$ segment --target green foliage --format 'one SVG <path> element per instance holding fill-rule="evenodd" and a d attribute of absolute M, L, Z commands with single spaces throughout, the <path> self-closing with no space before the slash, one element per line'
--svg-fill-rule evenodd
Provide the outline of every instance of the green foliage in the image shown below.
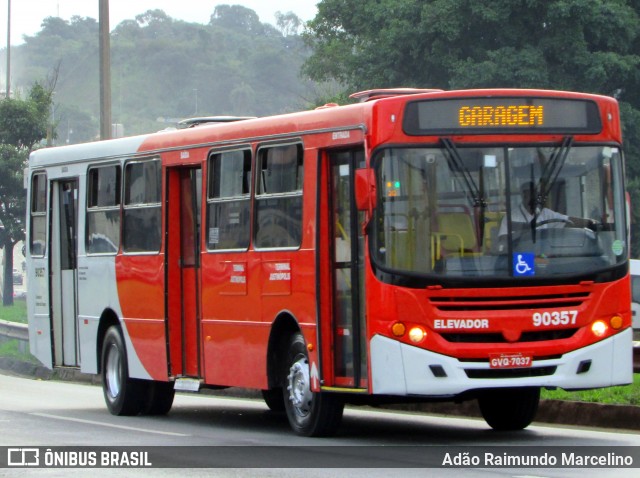
<path fill-rule="evenodd" d="M 303 64 L 303 72 L 316 81 L 336 80 L 352 91 L 398 86 L 452 89 L 502 87 L 558 89 L 597 93 L 617 97 L 621 103 L 629 190 L 632 196 L 632 255 L 640 258 L 640 114 L 640 2 L 636 0 L 324 0 L 319 3 L 317 17 L 309 23 L 303 37 L 314 53 Z"/>
<path fill-rule="evenodd" d="M 32 89 L 28 100 L 10 98 L 0 101 L 0 144 L 11 145 L 19 149 L 29 150 L 38 142 L 46 136 L 48 124 L 48 110 L 50 103 L 50 94 L 47 94 L 41 85 L 36 84 Z"/>
<path fill-rule="evenodd" d="M 26 161 L 28 154 L 27 150 L 21 149 L 11 145 L 0 143 L 0 220 L 4 226 L 4 231 L 0 231 L 0 247 L 3 247 L 6 239 L 14 239 L 14 243 L 24 238 L 24 223 L 26 198 L 24 193 L 23 180 L 23 169 L 26 165 Z"/>
<path fill-rule="evenodd" d="M 3 305 L 13 304 L 13 284 L 12 280 L 13 264 L 13 248 L 16 243 L 25 238 L 26 197 L 24 191 L 23 171 L 26 166 L 29 153 L 32 147 L 46 136 L 52 97 L 52 93 L 37 82 L 31 89 L 27 99 L 13 98 L 6 98 L 0 101 L 0 219 L 4 227 L 0 232 L 0 247 L 4 248 L 5 256 L 3 275 L 4 279 Z"/>
<path fill-rule="evenodd" d="M 8 241 L 14 243 L 24 238 L 25 198 L 23 182 L 23 172 L 31 148 L 46 136 L 52 96 L 51 92 L 47 90 L 37 82 L 31 89 L 28 98 L 24 100 L 17 98 L 6 98 L 0 101 L 0 218 L 5 227 L 0 245 L 5 245 Z"/>
<path fill-rule="evenodd" d="M 337 79 L 356 89 L 366 89 L 374 87 L 410 86 L 446 88 L 513 87 L 554 88 L 598 92 L 607 94 L 635 84 L 640 60 L 633 49 L 638 36 L 638 14 L 625 0 L 517 0 L 325 0 L 319 3 L 319 15 L 308 24 L 305 39 L 315 50 L 303 67 L 311 77 L 318 80 Z"/>

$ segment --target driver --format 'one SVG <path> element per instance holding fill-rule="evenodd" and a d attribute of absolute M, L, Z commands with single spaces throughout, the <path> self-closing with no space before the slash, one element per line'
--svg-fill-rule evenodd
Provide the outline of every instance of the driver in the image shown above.
<path fill-rule="evenodd" d="M 536 228 L 539 229 L 564 227 L 566 225 L 573 227 L 588 227 L 593 229 L 596 224 L 594 220 L 572 217 L 568 216 L 544 207 L 535 215 L 535 186 L 533 182 L 526 182 L 520 186 L 521 197 L 522 201 L 517 208 L 512 209 L 511 217 L 513 225 L 530 226 L 535 217 Z M 507 234 L 507 219 L 505 215 L 502 220 L 498 234 L 499 237 Z"/>

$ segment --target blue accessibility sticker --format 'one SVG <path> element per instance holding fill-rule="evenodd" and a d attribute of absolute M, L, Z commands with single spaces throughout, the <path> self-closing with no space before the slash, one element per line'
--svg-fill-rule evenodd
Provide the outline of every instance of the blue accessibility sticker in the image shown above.
<path fill-rule="evenodd" d="M 513 254 L 513 275 L 517 277 L 518 276 L 530 276 L 535 275 L 535 255 L 532 253 L 526 253 L 518 252 Z"/>

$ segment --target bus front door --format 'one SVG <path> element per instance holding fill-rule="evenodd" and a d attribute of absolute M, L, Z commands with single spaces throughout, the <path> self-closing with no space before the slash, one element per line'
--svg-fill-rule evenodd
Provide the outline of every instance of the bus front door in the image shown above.
<path fill-rule="evenodd" d="M 200 304 L 198 299 L 200 262 L 199 253 L 199 240 L 202 181 L 200 167 L 169 168 L 167 180 L 167 216 L 166 220 L 167 234 L 166 258 L 167 282 L 166 287 L 169 347 L 169 373 L 176 378 L 185 377 L 197 378 L 202 376 L 200 356 Z"/>
<path fill-rule="evenodd" d="M 364 284 L 363 265 L 364 238 L 360 225 L 364 218 L 356 208 L 353 188 L 355 167 L 361 167 L 364 160 L 364 153 L 362 148 L 330 152 L 330 175 L 331 181 L 330 200 L 332 215 L 330 221 L 333 247 L 330 252 L 332 258 L 333 304 L 333 357 L 335 385 L 350 388 L 367 388 L 366 331 L 364 313 L 363 288 Z"/>
<path fill-rule="evenodd" d="M 53 340 L 53 352 L 54 366 L 75 367 L 80 364 L 77 315 L 77 236 L 78 214 L 77 210 L 78 194 L 78 179 L 66 179 L 52 182 L 51 221 L 51 258 L 51 305 Z"/>

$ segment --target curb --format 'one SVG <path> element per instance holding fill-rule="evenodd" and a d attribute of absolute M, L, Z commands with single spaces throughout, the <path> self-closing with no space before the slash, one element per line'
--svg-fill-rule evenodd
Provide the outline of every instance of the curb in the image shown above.
<path fill-rule="evenodd" d="M 541 400 L 534 423 L 557 424 L 620 430 L 640 430 L 640 407 L 636 406 L 603 404 L 596 403 L 552 400 Z M 100 375 L 84 374 L 75 369 L 60 369 L 50 370 L 38 364 L 21 361 L 5 357 L 0 357 L 0 371 L 28 378 L 43 380 L 60 380 L 87 383 L 97 385 L 101 383 Z M 482 417 L 475 399 L 458 404 L 454 403 L 422 403 L 378 406 L 374 408 L 459 417 Z M 259 391 L 236 388 L 222 390 L 206 391 L 212 395 L 248 398 L 262 398 Z"/>

